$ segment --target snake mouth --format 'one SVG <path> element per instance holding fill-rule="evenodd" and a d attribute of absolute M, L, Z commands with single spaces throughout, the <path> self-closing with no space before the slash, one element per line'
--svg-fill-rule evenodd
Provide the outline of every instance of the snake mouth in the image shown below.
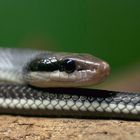
<path fill-rule="evenodd" d="M 34 86 L 41 87 L 72 87 L 83 86 L 94 85 L 99 83 L 105 79 L 109 74 L 109 65 L 105 62 L 104 61 L 90 55 L 85 54 L 79 55 L 74 54 L 72 55 L 66 55 L 66 54 L 60 57 L 56 55 L 52 57 L 38 58 L 34 60 L 28 65 L 28 69 L 26 69 L 26 74 L 24 74 L 24 78 L 27 83 Z"/>

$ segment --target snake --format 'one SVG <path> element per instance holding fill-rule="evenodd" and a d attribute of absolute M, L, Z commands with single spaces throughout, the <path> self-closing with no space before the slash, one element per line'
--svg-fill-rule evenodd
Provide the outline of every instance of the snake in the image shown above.
<path fill-rule="evenodd" d="M 110 68 L 109 64 L 105 61 L 89 54 L 57 52 L 52 52 L 41 50 L 26 49 L 12 48 L 5 48 L 1 47 L 0 50 L 0 114 L 19 115 L 31 116 L 54 117 L 88 118 L 105 119 L 117 119 L 136 120 L 140 120 L 140 93 L 135 93 L 125 92 L 86 88 L 100 83 L 104 81 L 108 76 L 110 72 Z"/>

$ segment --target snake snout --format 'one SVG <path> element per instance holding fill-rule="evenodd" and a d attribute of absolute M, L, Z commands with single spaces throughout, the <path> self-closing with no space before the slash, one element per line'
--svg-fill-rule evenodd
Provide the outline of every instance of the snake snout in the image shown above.
<path fill-rule="evenodd" d="M 103 61 L 100 63 L 99 64 L 97 72 L 98 74 L 97 73 L 98 76 L 98 80 L 99 78 L 101 82 L 102 81 L 104 80 L 109 76 L 110 72 L 110 67 L 108 63 L 104 61 Z"/>
<path fill-rule="evenodd" d="M 102 71 L 102 73 L 106 76 L 108 76 L 110 73 L 110 67 L 108 63 L 104 61 L 101 63 Z"/>

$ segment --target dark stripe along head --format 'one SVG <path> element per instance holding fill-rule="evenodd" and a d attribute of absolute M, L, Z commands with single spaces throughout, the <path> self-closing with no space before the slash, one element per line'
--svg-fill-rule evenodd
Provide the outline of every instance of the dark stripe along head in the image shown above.
<path fill-rule="evenodd" d="M 37 71 L 35 72 L 39 71 L 46 72 L 44 71 L 48 72 L 52 72 L 58 70 L 62 72 L 63 71 L 65 71 L 67 73 L 71 73 L 75 71 L 76 70 L 76 66 L 75 61 L 70 59 L 58 60 L 54 57 L 50 57 L 52 58 L 38 58 L 34 60 L 31 61 L 26 68 L 27 68 L 27 71 L 33 71 L 33 72 Z"/>

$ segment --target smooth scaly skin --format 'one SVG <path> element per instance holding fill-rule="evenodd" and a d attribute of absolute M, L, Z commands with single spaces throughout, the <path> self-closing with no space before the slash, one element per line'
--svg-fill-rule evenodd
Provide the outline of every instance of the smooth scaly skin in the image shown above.
<path fill-rule="evenodd" d="M 100 90 L 89 89 L 67 88 L 58 88 L 42 89 L 36 88 L 20 85 L 5 85 L 5 84 L 0 86 L 0 113 L 10 114 L 23 115 L 47 116 L 60 117 L 79 117 L 86 118 L 107 118 L 114 119 L 112 118 L 140 120 L 140 94 L 134 93 L 127 93 L 110 91 Z"/>
<path fill-rule="evenodd" d="M 67 88 L 54 88 L 46 89 L 31 87 L 26 85 L 2 83 L 0 86 L 0 113 L 8 114 L 27 115 L 53 116 L 62 117 L 77 117 L 100 118 L 110 118 L 129 119 L 140 120 L 140 94 L 134 93 L 128 93 L 109 91 L 97 90 L 89 89 Z M 19 70 L 17 74 L 17 68 L 15 73 L 9 74 L 7 80 L 12 79 L 11 82 L 16 80 L 15 76 L 22 79 L 20 68 L 24 66 L 19 65 Z M 0 49 L 0 68 L 6 63 L 2 59 L 5 55 L 4 49 Z M 25 60 L 25 56 L 18 55 L 19 50 L 15 50 L 11 55 L 11 51 L 9 51 L 9 55 L 13 56 L 17 54 L 15 58 L 11 57 L 13 59 L 23 57 Z M 9 59 L 7 59 L 7 63 L 9 63 L 8 67 L 10 72 L 11 68 L 13 71 L 13 66 L 9 64 L 11 64 Z M 5 74 L 1 74 L 1 78 L 4 82 L 7 72 Z M 23 84 L 20 80 L 16 82 Z M 2 73 L 5 70 L 0 69 Z M 18 61 L 18 59 L 15 60 Z M 29 56 L 31 55 L 26 55 Z M 7 51 L 8 54 L 8 50 Z"/>

